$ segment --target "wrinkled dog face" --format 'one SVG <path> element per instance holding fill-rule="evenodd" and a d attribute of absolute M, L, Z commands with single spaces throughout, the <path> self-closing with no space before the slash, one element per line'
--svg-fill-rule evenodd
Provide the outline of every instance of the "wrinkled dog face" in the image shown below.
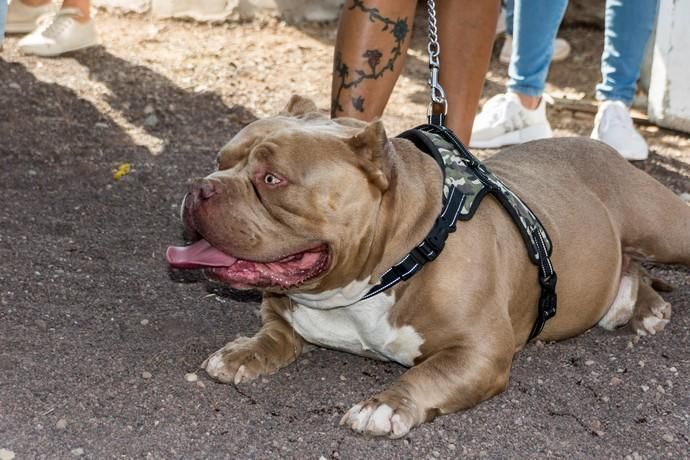
<path fill-rule="evenodd" d="M 218 170 L 204 178 L 195 180 L 184 200 L 183 220 L 189 232 L 201 238 L 195 244 L 182 248 L 170 248 L 167 258 L 174 267 L 204 267 L 209 276 L 238 288 L 259 288 L 272 291 L 298 290 L 303 293 L 336 286 L 359 277 L 363 261 L 361 255 L 364 248 L 369 247 L 381 197 L 389 184 L 382 160 L 387 141 L 381 123 L 368 125 L 351 120 L 333 121 L 318 113 L 313 102 L 294 96 L 285 112 L 277 116 L 254 122 L 241 131 L 223 148 L 218 157 Z"/>

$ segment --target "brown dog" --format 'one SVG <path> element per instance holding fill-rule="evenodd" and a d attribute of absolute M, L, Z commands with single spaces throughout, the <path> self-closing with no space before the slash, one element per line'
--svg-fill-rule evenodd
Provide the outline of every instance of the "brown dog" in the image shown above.
<path fill-rule="evenodd" d="M 535 320 L 540 286 L 517 227 L 494 198 L 486 197 L 472 220 L 459 223 L 439 257 L 413 278 L 369 299 L 360 300 L 382 274 L 425 238 L 441 207 L 442 172 L 433 159 L 404 139 L 387 139 L 381 121 L 368 124 L 349 119 L 331 120 L 317 112 L 313 102 L 294 96 L 283 114 L 248 125 L 223 148 L 218 158 L 218 171 L 195 182 L 183 205 L 183 221 L 200 239 L 195 245 L 168 249 L 168 262 L 177 267 L 205 267 L 209 276 L 237 288 L 257 288 L 263 291 L 262 328 L 255 337 L 236 339 L 209 357 L 202 366 L 217 381 L 242 383 L 273 372 L 293 362 L 310 343 L 403 364 L 411 368 L 388 389 L 350 408 L 341 421 L 360 433 L 403 437 L 411 428 L 433 417 L 473 406 L 506 388 L 513 355 L 525 345 Z M 547 323 L 539 338 L 552 341 L 576 335 L 598 324 L 610 330 L 630 322 L 639 334 L 654 334 L 667 324 L 672 309 L 642 277 L 639 260 L 690 265 L 690 206 L 600 142 L 576 137 L 532 142 L 507 149 L 485 163 L 530 206 L 549 232 L 554 248 L 552 259 L 558 274 L 558 314 Z"/>

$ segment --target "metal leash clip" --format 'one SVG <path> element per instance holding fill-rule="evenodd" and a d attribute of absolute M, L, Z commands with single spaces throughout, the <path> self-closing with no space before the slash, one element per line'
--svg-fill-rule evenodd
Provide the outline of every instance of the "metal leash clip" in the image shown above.
<path fill-rule="evenodd" d="M 428 47 L 430 75 L 428 82 L 431 91 L 431 99 L 427 111 L 427 117 L 430 124 L 442 125 L 448 110 L 448 104 L 445 92 L 439 81 L 440 61 L 439 62 L 440 46 L 438 39 L 437 23 L 436 19 L 435 4 L 434 0 L 427 0 L 428 18 Z M 438 111 L 439 105 L 442 110 Z"/>

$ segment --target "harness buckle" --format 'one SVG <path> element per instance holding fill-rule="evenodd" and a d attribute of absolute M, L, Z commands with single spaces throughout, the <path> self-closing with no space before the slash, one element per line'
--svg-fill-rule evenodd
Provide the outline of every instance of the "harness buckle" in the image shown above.
<path fill-rule="evenodd" d="M 415 258 L 419 258 L 421 263 L 431 262 L 436 259 L 440 252 L 436 245 L 430 241 L 428 237 L 427 237 L 416 247 L 411 251 Z"/>

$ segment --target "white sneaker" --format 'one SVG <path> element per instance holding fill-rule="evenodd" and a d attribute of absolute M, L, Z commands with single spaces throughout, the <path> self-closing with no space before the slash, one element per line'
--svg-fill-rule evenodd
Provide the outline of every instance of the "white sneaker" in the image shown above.
<path fill-rule="evenodd" d="M 36 30 L 19 41 L 18 46 L 21 51 L 27 54 L 34 54 L 40 56 L 56 56 L 68 52 L 98 45 L 98 36 L 92 18 L 85 22 L 80 22 L 74 19 L 82 14 L 78 8 L 63 8 L 52 17 L 46 19 Z"/>
<path fill-rule="evenodd" d="M 26 5 L 19 0 L 13 0 L 8 6 L 6 20 L 6 25 L 5 29 L 7 33 L 29 33 L 36 29 L 38 25 L 39 19 L 54 12 L 55 8 L 52 2 L 37 7 Z"/>
<path fill-rule="evenodd" d="M 543 94 L 538 107 L 534 110 L 530 110 L 523 107 L 516 93 L 509 93 L 497 95 L 487 101 L 482 110 L 475 119 L 470 140 L 469 146 L 475 148 L 494 148 L 527 142 L 533 140 L 554 137 L 546 115 L 545 109 L 547 96 Z"/>
<path fill-rule="evenodd" d="M 599 140 L 609 145 L 618 151 L 622 156 L 628 160 L 645 160 L 648 156 L 648 145 L 642 136 L 635 130 L 628 107 L 622 101 L 605 101 L 599 107 L 595 118 L 593 130 L 590 137 L 593 139 Z"/>
<path fill-rule="evenodd" d="M 559 62 L 565 60 L 570 55 L 571 49 L 569 42 L 561 38 L 556 38 L 554 42 L 552 57 L 552 62 Z M 506 35 L 499 57 L 499 61 L 505 64 L 509 64 L 512 52 L 513 37 L 509 35 Z"/>

